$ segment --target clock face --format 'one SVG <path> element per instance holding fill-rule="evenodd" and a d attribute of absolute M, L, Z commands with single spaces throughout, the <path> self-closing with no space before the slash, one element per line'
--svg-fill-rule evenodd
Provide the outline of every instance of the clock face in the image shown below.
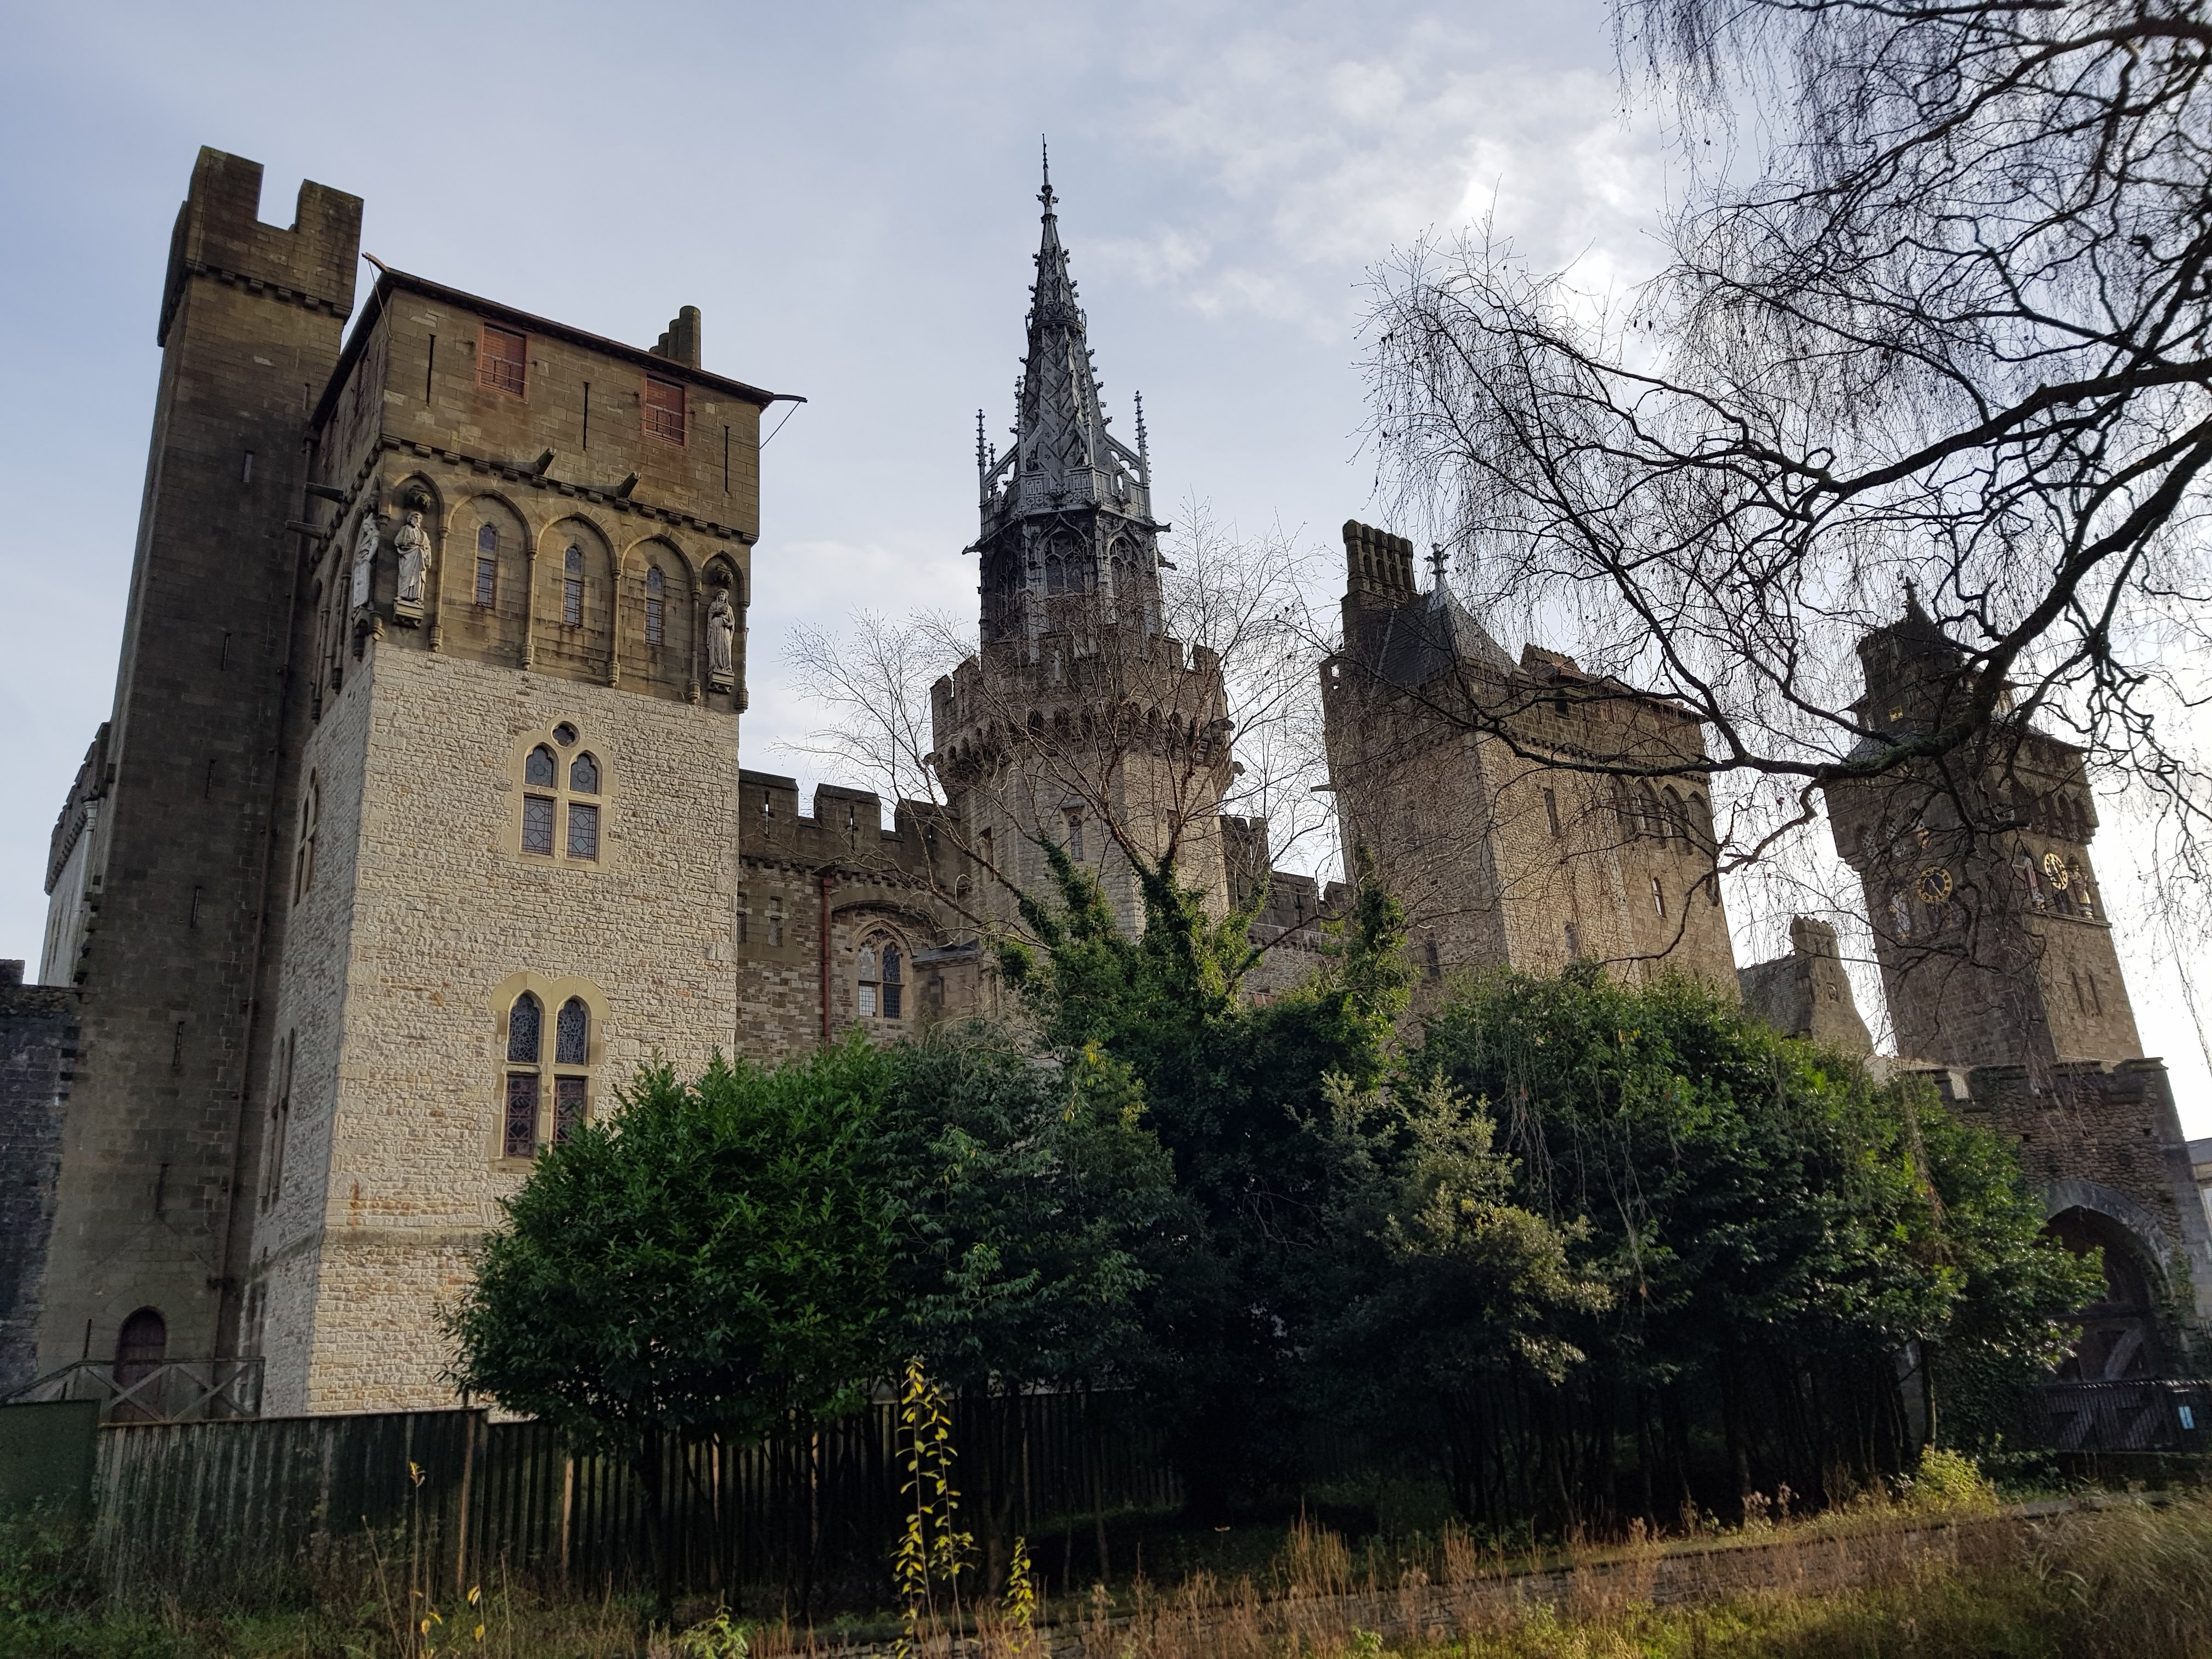
<path fill-rule="evenodd" d="M 1954 879 L 1948 870 L 1940 866 L 1929 866 L 1920 872 L 1917 883 L 1917 890 L 1923 901 L 1933 906 L 1946 902 L 1954 890 Z"/>
<path fill-rule="evenodd" d="M 2043 860 L 2043 867 L 2046 877 L 2053 888 L 2063 891 L 2069 884 L 2069 876 L 2064 860 L 2056 851 L 2045 853 Z"/>

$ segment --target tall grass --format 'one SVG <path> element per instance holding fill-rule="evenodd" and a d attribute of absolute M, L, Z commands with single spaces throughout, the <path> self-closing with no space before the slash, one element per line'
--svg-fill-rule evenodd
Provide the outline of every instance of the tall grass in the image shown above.
<path fill-rule="evenodd" d="M 1536 1566 L 1455 1530 L 1397 1552 L 1353 1545 L 1318 1525 L 1292 1528 L 1264 1571 L 1229 1578 L 1196 1572 L 1170 1586 L 1138 1582 L 1037 1604 L 1024 1595 L 921 1633 L 915 1652 L 979 1659 L 1846 1659 L 2000 1655 L 2017 1659 L 2204 1659 L 2212 1655 L 2212 1494 L 2197 1492 L 2160 1504 L 2124 1496 L 2040 1518 L 1990 1513 L 1985 1494 L 1971 1487 L 1941 1497 L 1936 1479 L 1890 1502 L 1799 1521 L 1768 1517 L 1753 1531 L 1568 1548 Z M 285 1616 L 153 1611 L 105 1615 L 75 1562 L 65 1528 L 0 1527 L 0 1656 L 62 1659 L 398 1659 L 409 1652 L 402 1611 L 369 1581 Z M 896 1613 L 829 1628 L 732 1620 L 695 1607 L 690 1632 L 646 1630 L 648 1601 L 611 1595 L 554 1602 L 509 1586 L 489 1563 L 480 1606 L 434 1630 L 439 1650 L 510 1659 L 821 1659 L 832 1653 L 888 1652 L 902 1633 Z"/>

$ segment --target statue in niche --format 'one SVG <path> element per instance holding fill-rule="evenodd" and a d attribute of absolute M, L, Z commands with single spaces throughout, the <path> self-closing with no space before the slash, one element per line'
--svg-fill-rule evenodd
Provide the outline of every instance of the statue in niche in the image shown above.
<path fill-rule="evenodd" d="M 738 623 L 728 586 L 717 586 L 707 614 L 707 638 L 709 684 L 717 690 L 727 690 L 733 683 L 734 641 Z"/>
<path fill-rule="evenodd" d="M 373 508 L 365 514 L 361 524 L 353 555 L 350 597 L 351 608 L 356 611 L 368 608 L 371 599 L 374 562 L 380 538 L 378 513 Z"/>
<path fill-rule="evenodd" d="M 422 526 L 423 511 L 411 507 L 393 539 L 398 558 L 398 581 L 394 613 L 403 618 L 418 618 L 422 615 L 426 580 L 433 559 L 430 539 Z"/>

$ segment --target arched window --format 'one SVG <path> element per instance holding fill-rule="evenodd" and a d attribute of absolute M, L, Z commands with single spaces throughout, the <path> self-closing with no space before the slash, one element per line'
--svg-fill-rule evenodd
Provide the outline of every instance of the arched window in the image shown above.
<path fill-rule="evenodd" d="M 1650 878 L 1650 895 L 1656 915 L 1663 919 L 1668 914 L 1664 889 L 1661 878 L 1655 875 Z"/>
<path fill-rule="evenodd" d="M 1688 819 L 1681 796 L 1673 787 L 1665 787 L 1662 799 L 1666 836 L 1669 839 L 1686 843 L 1690 838 L 1687 832 Z"/>
<path fill-rule="evenodd" d="M 523 853 L 550 856 L 555 849 L 556 800 L 550 795 L 525 794 L 523 804 L 521 847 Z M 532 787 L 550 790 L 555 787 L 558 767 L 552 750 L 542 744 L 532 750 L 526 760 L 526 783 Z"/>
<path fill-rule="evenodd" d="M 311 772 L 302 797 L 295 861 L 295 887 L 294 900 L 295 904 L 311 887 L 315 868 L 316 842 L 319 831 L 319 793 L 318 775 Z"/>
<path fill-rule="evenodd" d="M 588 1077 L 562 1068 L 586 1066 L 589 1057 L 589 1012 L 580 998 L 572 997 L 562 1005 L 556 1019 L 555 1061 L 556 1065 L 553 1139 L 557 1142 L 568 1140 L 585 1121 Z"/>
<path fill-rule="evenodd" d="M 650 647 L 659 647 L 663 643 L 665 630 L 665 578 L 660 569 L 655 567 L 648 569 L 646 578 L 645 643 Z"/>
<path fill-rule="evenodd" d="M 1701 793 L 1692 792 L 1687 798 L 1687 824 L 1692 838 L 1701 849 L 1710 854 L 1716 849 L 1717 839 L 1711 807 L 1707 799 Z"/>
<path fill-rule="evenodd" d="M 604 793 L 603 768 L 593 753 L 579 752 L 565 763 L 552 746 L 541 744 L 531 749 L 525 760 L 520 847 L 524 854 L 550 857 L 559 849 L 567 859 L 594 862 L 599 857 L 602 804 L 595 798 Z M 555 729 L 555 740 L 565 747 L 576 744 L 578 734 L 574 726 L 563 721 Z M 566 836 L 556 842 L 565 810 Z"/>
<path fill-rule="evenodd" d="M 137 1310 L 125 1319 L 118 1332 L 113 1369 L 113 1381 L 118 1389 L 127 1389 L 146 1381 L 166 1358 L 166 1320 L 157 1310 L 148 1307 Z"/>
<path fill-rule="evenodd" d="M 565 626 L 580 626 L 583 621 L 583 602 L 585 562 L 582 550 L 579 545 L 572 544 L 566 549 L 564 564 L 562 623 Z"/>
<path fill-rule="evenodd" d="M 876 952 L 872 946 L 864 945 L 859 952 L 856 963 L 857 1005 L 859 1016 L 863 1018 L 872 1018 L 878 1016 L 879 985 L 879 968 Z"/>
<path fill-rule="evenodd" d="M 490 609 L 496 600 L 497 562 L 499 532 L 495 525 L 483 524 L 477 532 L 474 604 L 479 608 Z"/>
<path fill-rule="evenodd" d="M 882 1000 L 883 1018 L 896 1020 L 902 1018 L 902 954 L 896 945 L 886 945 L 882 954 Z"/>
<path fill-rule="evenodd" d="M 545 1053 L 544 1006 L 533 993 L 523 992 L 509 1012 L 502 1154 L 510 1158 L 532 1158 L 550 1139 L 556 1142 L 569 1139 L 588 1115 L 588 1067 L 591 1058 L 591 1014 L 581 997 L 571 997 L 562 1004 L 555 1018 L 550 1064 Z M 550 1094 L 550 1125 L 542 1117 Z"/>
<path fill-rule="evenodd" d="M 509 1014 L 507 1058 L 509 1067 L 506 1079 L 503 1151 L 508 1158 L 532 1158 L 537 1152 L 541 1085 L 538 1067 L 543 1045 L 543 1007 L 535 994 L 525 992 L 512 1005 Z"/>

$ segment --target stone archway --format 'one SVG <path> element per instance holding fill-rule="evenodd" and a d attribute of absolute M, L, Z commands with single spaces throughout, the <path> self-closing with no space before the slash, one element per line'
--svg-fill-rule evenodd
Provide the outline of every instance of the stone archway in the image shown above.
<path fill-rule="evenodd" d="M 2145 1241 L 2118 1218 L 2101 1208 L 2077 1204 L 2057 1212 L 2046 1224 L 2046 1231 L 2079 1255 L 2101 1250 L 2105 1286 L 2102 1295 L 2077 1311 L 2083 1332 L 2075 1351 L 2057 1371 L 2059 1381 L 2106 1382 L 2146 1378 L 2166 1374 L 2170 1367 L 2158 1329 L 2157 1313 L 2163 1279 Z"/>

